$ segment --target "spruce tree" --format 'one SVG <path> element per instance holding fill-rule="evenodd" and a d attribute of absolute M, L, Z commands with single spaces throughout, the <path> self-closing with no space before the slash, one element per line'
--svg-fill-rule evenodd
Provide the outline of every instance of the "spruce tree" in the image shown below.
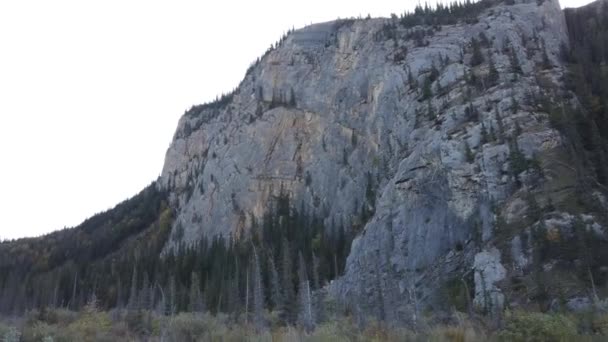
<path fill-rule="evenodd" d="M 170 276 L 169 283 L 169 291 L 167 301 L 167 311 L 170 316 L 174 316 L 177 312 L 177 295 L 176 280 L 174 275 L 173 274 Z"/>
<path fill-rule="evenodd" d="M 464 144 L 465 152 L 465 157 L 467 162 L 469 163 L 473 163 L 475 158 L 475 157 L 467 141 L 465 140 Z"/>
<path fill-rule="evenodd" d="M 315 325 L 315 322 L 313 310 L 312 296 L 304 258 L 303 257 L 301 251 L 299 254 L 299 266 L 298 270 L 299 282 L 299 311 L 298 320 L 302 327 L 309 332 L 313 330 Z"/>
<path fill-rule="evenodd" d="M 284 305 L 283 295 L 281 287 L 279 275 L 276 268 L 272 255 L 268 256 L 268 262 L 270 275 L 271 295 L 270 299 L 274 309 L 278 311 L 282 309 Z"/>
<path fill-rule="evenodd" d="M 295 295 L 293 277 L 292 258 L 289 246 L 289 241 L 285 238 L 283 238 L 282 243 L 282 266 L 281 270 L 284 305 L 282 312 L 284 316 L 283 319 L 287 322 L 294 322 L 293 308 L 295 303 Z"/>
<path fill-rule="evenodd" d="M 500 77 L 497 69 L 496 68 L 494 61 L 491 55 L 489 55 L 488 58 L 489 62 L 489 66 L 488 83 L 489 87 L 495 86 L 499 83 Z"/>
<path fill-rule="evenodd" d="M 255 326 L 258 331 L 264 329 L 266 324 L 265 325 L 263 314 L 265 301 L 263 288 L 264 289 L 261 271 L 260 262 L 255 246 L 253 246 L 253 272 L 252 277 L 253 285 L 252 289 L 253 295 L 253 321 Z"/>
<path fill-rule="evenodd" d="M 481 137 L 481 144 L 483 145 L 489 142 L 489 135 L 488 133 L 485 125 L 483 121 L 481 124 L 481 129 L 480 133 Z"/>
<path fill-rule="evenodd" d="M 128 308 L 130 310 L 137 310 L 138 308 L 137 287 L 137 270 L 135 265 L 134 265 L 132 273 L 131 286 L 129 297 Z"/>
<path fill-rule="evenodd" d="M 546 45 L 544 40 L 541 41 L 542 57 L 542 65 L 543 69 L 547 70 L 552 68 L 553 67 L 548 55 L 546 48 Z"/>
<path fill-rule="evenodd" d="M 523 72 L 518 58 L 515 50 L 512 46 L 509 51 L 509 55 L 510 67 L 512 73 L 516 75 L 521 75 Z"/>
<path fill-rule="evenodd" d="M 431 87 L 432 82 L 431 82 L 429 78 L 426 78 L 424 82 L 423 88 L 422 91 L 422 99 L 425 100 L 430 99 L 433 95 L 433 93 Z"/>
<path fill-rule="evenodd" d="M 190 288 L 189 297 L 189 311 L 192 312 L 199 313 L 204 311 L 204 303 L 202 294 L 201 289 L 200 279 L 198 273 L 193 271 L 191 274 Z"/>
<path fill-rule="evenodd" d="M 471 66 L 474 67 L 480 65 L 484 62 L 484 58 L 482 53 L 481 51 L 481 47 L 477 39 L 473 38 L 472 39 L 471 43 L 473 52 L 472 53 L 471 62 Z"/>

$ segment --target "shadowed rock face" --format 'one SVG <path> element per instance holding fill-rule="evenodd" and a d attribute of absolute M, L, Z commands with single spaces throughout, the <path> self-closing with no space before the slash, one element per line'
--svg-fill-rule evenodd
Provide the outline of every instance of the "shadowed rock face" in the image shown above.
<path fill-rule="evenodd" d="M 505 277 L 500 252 L 493 248 L 497 207 L 516 217 L 520 186 L 513 176 L 513 141 L 526 159 L 537 158 L 544 169 L 550 157 L 563 151 L 561 136 L 549 125 L 547 115 L 530 102 L 529 96 L 548 86 L 564 89 L 561 80 L 565 70 L 558 57 L 561 44 L 567 44 L 566 24 L 558 3 L 554 0 L 495 6 L 482 12 L 476 23 L 445 26 L 424 37 L 422 45 L 407 37 L 414 30 L 396 26 L 393 39 L 385 39 L 387 19 L 344 21 L 317 24 L 292 33 L 278 47 L 265 55 L 248 73 L 232 97 L 220 106 L 195 107 L 181 118 L 166 159 L 160 183 L 170 190 L 177 217 L 166 251 L 181 242 L 192 243 L 204 236 L 242 234 L 254 219 L 260 220 L 270 200 L 281 191 L 289 193 L 296 206 L 302 205 L 324 220 L 360 226 L 361 211 L 375 208 L 375 212 L 353 244 L 344 276 L 329 286 L 331 296 L 359 303 L 357 309 L 390 319 L 411 319 L 412 313 L 441 306 L 440 293 L 444 282 L 474 274 L 474 282 L 475 304 L 481 306 L 503 305 L 504 297 L 496 283 Z M 481 48 L 485 62 L 472 68 L 472 38 L 479 40 L 482 32 L 488 39 L 488 45 Z M 517 178 L 527 190 L 547 186 L 532 172 L 523 170 Z M 471 84 L 470 78 L 484 79 L 490 71 L 489 58 L 500 75 L 498 84 Z M 513 74 L 513 58 L 521 68 L 521 75 Z M 428 79 L 431 95 L 425 99 L 423 88 Z M 543 69 L 543 49 L 552 67 Z"/>

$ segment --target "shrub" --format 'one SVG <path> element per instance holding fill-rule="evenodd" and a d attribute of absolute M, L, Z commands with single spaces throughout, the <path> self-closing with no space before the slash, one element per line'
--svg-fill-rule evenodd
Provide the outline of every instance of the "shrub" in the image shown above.
<path fill-rule="evenodd" d="M 594 330 L 598 333 L 602 335 L 608 336 L 608 314 L 605 314 L 600 316 L 593 319 L 592 326 Z"/>
<path fill-rule="evenodd" d="M 36 322 L 24 329 L 22 339 L 24 341 L 48 341 L 50 338 L 50 341 L 54 341 L 56 336 L 58 336 L 58 327 L 42 322 Z"/>
<path fill-rule="evenodd" d="M 2 338 L 3 336 L 3 342 L 19 342 L 21 337 L 21 334 L 19 330 L 15 327 L 8 327 L 4 332 Z"/>
<path fill-rule="evenodd" d="M 428 337 L 428 341 L 435 341 L 439 342 L 448 341 L 454 342 L 477 341 L 474 331 L 460 326 L 439 326 L 432 329 Z"/>
<path fill-rule="evenodd" d="M 311 335 L 303 340 L 313 342 L 330 341 L 343 342 L 352 341 L 356 339 L 356 329 L 349 324 L 345 321 L 332 321 L 319 326 L 315 330 Z"/>
<path fill-rule="evenodd" d="M 40 319 L 44 322 L 48 323 L 50 325 L 60 324 L 61 325 L 67 325 L 77 320 L 78 318 L 78 313 L 69 310 L 63 309 L 47 309 L 42 315 L 41 313 Z"/>
<path fill-rule="evenodd" d="M 69 324 L 66 329 L 61 333 L 66 333 L 66 340 L 83 341 L 114 341 L 110 333 L 111 329 L 111 321 L 106 313 L 93 313 L 81 315 L 79 319 Z"/>
<path fill-rule="evenodd" d="M 535 312 L 515 312 L 507 316 L 505 329 L 498 334 L 501 341 L 569 341 L 574 340 L 577 334 L 576 325 L 572 319 L 560 314 L 546 314 Z"/>

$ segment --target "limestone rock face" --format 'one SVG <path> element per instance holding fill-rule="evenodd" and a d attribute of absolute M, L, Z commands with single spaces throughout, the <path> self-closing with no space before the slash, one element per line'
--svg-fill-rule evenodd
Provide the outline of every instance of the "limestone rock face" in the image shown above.
<path fill-rule="evenodd" d="M 526 211 L 518 189 L 539 186 L 538 174 L 529 169 L 519 171 L 513 160 L 514 151 L 546 167 L 548 156 L 557 155 L 564 149 L 560 134 L 549 125 L 548 116 L 529 99 L 546 87 L 560 88 L 565 70 L 558 57 L 561 44 L 567 44 L 567 29 L 557 0 L 546 0 L 539 5 L 534 1 L 510 5 L 498 4 L 482 12 L 475 23 L 462 23 L 435 29 L 429 27 L 405 28 L 388 19 L 338 21 L 309 26 L 291 34 L 253 66 L 235 92 L 218 104 L 194 107 L 182 117 L 166 157 L 160 184 L 170 190 L 177 216 L 166 251 L 181 243 L 192 243 L 204 236 L 244 234 L 253 220 L 260 220 L 270 200 L 281 192 L 290 194 L 295 206 L 303 206 L 325 220 L 363 227 L 351 248 L 344 276 L 329 285 L 329 295 L 358 303 L 359 309 L 391 319 L 410 318 L 412 310 L 441 306 L 440 295 L 444 282 L 474 274 L 475 304 L 484 305 L 489 292 L 491 304 L 502 305 L 504 300 L 497 283 L 506 276 L 498 249 L 490 247 L 496 237 L 497 210 L 507 207 L 507 220 Z M 472 40 L 487 37 L 487 45 L 482 46 L 484 62 L 472 67 Z M 495 84 L 485 83 L 490 67 L 490 58 L 500 77 Z M 425 30 L 420 42 L 410 37 L 415 30 Z M 363 210 L 375 212 L 369 221 L 361 221 Z M 517 74 L 514 63 L 522 69 Z"/>
<path fill-rule="evenodd" d="M 475 255 L 473 268 L 475 272 L 474 276 L 475 288 L 475 297 L 474 302 L 477 306 L 489 311 L 500 309 L 504 306 L 504 296 L 496 284 L 505 278 L 506 274 L 506 270 L 502 265 L 500 261 L 500 250 L 493 248 L 488 251 L 485 250 Z"/>

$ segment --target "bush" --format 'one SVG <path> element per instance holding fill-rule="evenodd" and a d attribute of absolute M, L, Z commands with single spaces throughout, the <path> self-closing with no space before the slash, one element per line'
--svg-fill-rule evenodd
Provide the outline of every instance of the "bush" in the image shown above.
<path fill-rule="evenodd" d="M 225 316 L 211 316 L 210 314 L 198 315 L 186 313 L 182 313 L 169 320 L 166 333 L 169 341 L 188 341 L 211 340 L 220 340 L 228 335 L 229 331 Z"/>
<path fill-rule="evenodd" d="M 83 341 L 116 341 L 110 334 L 111 330 L 111 321 L 106 313 L 92 313 L 90 314 L 84 314 L 77 320 L 68 325 L 64 332 L 66 335 L 66 340 Z"/>
<path fill-rule="evenodd" d="M 21 334 L 19 330 L 15 327 L 7 327 L 3 334 L 2 333 L 3 342 L 19 342 L 20 340 Z"/>
<path fill-rule="evenodd" d="M 559 314 L 546 314 L 535 312 L 515 312 L 507 316 L 505 329 L 499 333 L 500 340 L 505 341 L 569 341 L 574 340 L 577 335 L 576 325 L 575 322 L 566 316 Z"/>
<path fill-rule="evenodd" d="M 432 329 L 428 337 L 428 341 L 435 341 L 440 342 L 447 341 L 454 342 L 477 341 L 486 341 L 487 339 L 481 337 L 472 327 L 460 326 L 439 326 Z"/>
<path fill-rule="evenodd" d="M 602 335 L 608 336 L 608 314 L 604 314 L 600 316 L 593 319 L 592 326 L 594 330 L 598 333 Z"/>
<path fill-rule="evenodd" d="M 54 341 L 54 337 L 58 336 L 58 326 L 52 326 L 46 323 L 42 322 L 36 322 L 24 328 L 22 339 L 24 341 L 45 341 L 45 342 L 49 340 Z"/>

